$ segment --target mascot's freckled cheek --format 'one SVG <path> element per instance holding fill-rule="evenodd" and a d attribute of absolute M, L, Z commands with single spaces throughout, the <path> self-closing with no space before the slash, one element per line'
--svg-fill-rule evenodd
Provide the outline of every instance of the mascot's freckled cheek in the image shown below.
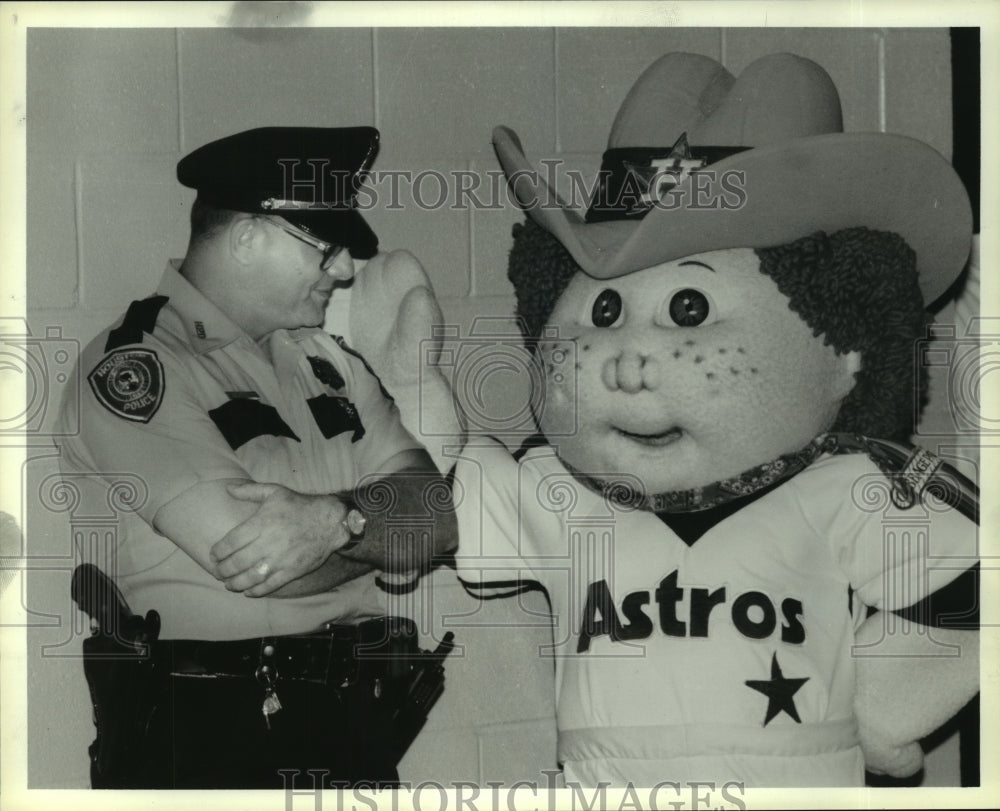
<path fill-rule="evenodd" d="M 735 383 L 745 384 L 760 374 L 760 370 L 751 359 L 743 346 L 715 346 L 688 339 L 684 343 L 682 348 L 676 348 L 668 353 L 669 360 L 690 367 L 685 370 L 685 374 L 692 374 L 712 386 L 707 390 L 710 395 L 717 395 L 720 387 Z"/>

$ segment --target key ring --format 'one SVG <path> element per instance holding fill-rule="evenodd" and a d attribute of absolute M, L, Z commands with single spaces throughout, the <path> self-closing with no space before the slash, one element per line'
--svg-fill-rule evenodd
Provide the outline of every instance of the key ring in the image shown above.
<path fill-rule="evenodd" d="M 269 665 L 265 664 L 258 667 L 255 672 L 255 677 L 262 686 L 267 690 L 273 690 L 277 680 L 277 676 L 276 671 Z"/>

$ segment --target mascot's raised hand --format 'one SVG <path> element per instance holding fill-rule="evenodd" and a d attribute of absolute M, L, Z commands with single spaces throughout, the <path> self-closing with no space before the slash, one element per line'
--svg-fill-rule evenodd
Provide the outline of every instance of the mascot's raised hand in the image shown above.
<path fill-rule="evenodd" d="M 447 380 L 438 365 L 442 344 L 440 328 L 443 322 L 442 313 L 425 270 L 411 253 L 400 250 L 376 255 L 356 274 L 352 288 L 349 315 L 351 345 L 364 356 L 400 409 L 404 425 L 424 444 L 440 470 L 446 471 L 455 461 L 444 456 L 446 449 L 461 441 L 462 427 Z"/>
<path fill-rule="evenodd" d="M 440 352 L 440 340 L 434 352 L 433 328 L 442 324 L 443 318 L 426 273 L 417 259 L 406 250 L 377 254 L 356 274 L 352 287 L 349 319 L 351 342 L 364 356 L 378 374 L 384 386 L 393 394 L 416 386 L 420 379 L 422 352 L 430 350 L 429 366 L 435 364 Z"/>

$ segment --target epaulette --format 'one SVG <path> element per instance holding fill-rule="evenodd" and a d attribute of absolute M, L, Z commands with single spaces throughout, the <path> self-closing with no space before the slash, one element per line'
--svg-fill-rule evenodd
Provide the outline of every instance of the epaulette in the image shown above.
<path fill-rule="evenodd" d="M 155 295 L 148 298 L 132 302 L 129 307 L 120 325 L 109 333 L 104 349 L 106 353 L 125 345 L 142 342 L 144 334 L 152 333 L 155 327 L 160 310 L 169 300 L 168 296 Z"/>

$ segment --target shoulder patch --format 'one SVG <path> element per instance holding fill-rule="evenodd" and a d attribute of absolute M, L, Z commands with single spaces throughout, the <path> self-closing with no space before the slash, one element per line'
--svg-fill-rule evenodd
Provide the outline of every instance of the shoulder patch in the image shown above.
<path fill-rule="evenodd" d="M 88 381 L 95 396 L 103 406 L 116 415 L 135 422 L 148 423 L 161 404 L 164 391 L 164 376 L 162 364 L 153 350 L 137 348 L 115 350 L 105 357 L 88 375 Z"/>

